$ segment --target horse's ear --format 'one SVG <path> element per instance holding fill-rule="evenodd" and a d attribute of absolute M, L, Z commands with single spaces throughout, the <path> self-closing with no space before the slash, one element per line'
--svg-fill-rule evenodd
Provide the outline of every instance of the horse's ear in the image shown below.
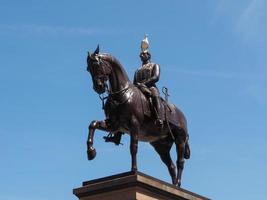
<path fill-rule="evenodd" d="M 94 53 L 94 55 L 99 54 L 99 43 Z"/>

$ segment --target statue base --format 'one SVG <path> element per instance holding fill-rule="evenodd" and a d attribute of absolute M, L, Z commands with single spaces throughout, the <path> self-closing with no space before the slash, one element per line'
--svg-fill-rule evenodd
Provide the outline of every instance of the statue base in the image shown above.
<path fill-rule="evenodd" d="M 119 174 L 102 178 L 84 182 L 82 187 L 74 189 L 73 192 L 80 200 L 208 200 L 208 198 L 199 195 L 183 189 L 175 187 L 171 184 L 162 181 L 154 178 L 145 174 L 138 172 L 127 172 Z"/>

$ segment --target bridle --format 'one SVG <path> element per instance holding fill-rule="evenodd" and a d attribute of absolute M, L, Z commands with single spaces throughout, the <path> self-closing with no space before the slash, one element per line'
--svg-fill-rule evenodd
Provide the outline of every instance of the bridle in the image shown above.
<path fill-rule="evenodd" d="M 104 93 L 100 94 L 99 93 L 99 97 L 102 102 L 102 109 L 104 109 L 105 101 L 105 100 L 109 98 L 114 99 L 114 98 L 119 96 L 124 93 L 134 85 L 130 83 L 128 84 L 124 87 L 118 91 L 112 92 L 111 91 L 107 83 L 106 82 L 108 79 L 109 74 L 112 69 L 110 69 L 111 67 L 109 66 L 104 67 L 104 63 L 101 59 L 101 57 L 97 57 L 97 66 L 102 73 L 101 77 L 103 77 L 104 81 L 103 80 L 104 88 Z M 125 101 L 118 103 L 121 104 L 125 103 L 128 99 L 128 97 Z M 107 67 L 109 68 L 107 69 L 106 67 Z"/>

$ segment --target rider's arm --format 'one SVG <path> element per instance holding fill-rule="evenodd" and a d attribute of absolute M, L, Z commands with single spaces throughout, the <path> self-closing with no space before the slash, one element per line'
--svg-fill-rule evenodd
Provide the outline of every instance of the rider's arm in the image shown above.
<path fill-rule="evenodd" d="M 152 74 L 151 78 L 150 78 L 146 81 L 143 83 L 146 85 L 150 85 L 154 84 L 159 80 L 160 76 L 160 68 L 158 64 L 154 64 L 152 72 Z"/>

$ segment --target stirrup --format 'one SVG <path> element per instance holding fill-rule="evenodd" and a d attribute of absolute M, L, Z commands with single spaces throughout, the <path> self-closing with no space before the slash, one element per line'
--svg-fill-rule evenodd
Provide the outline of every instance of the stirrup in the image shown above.
<path fill-rule="evenodd" d="M 108 136 L 104 136 L 103 138 L 105 141 L 106 142 L 112 142 L 116 145 L 121 145 L 119 144 L 123 145 L 124 144 L 120 143 L 120 139 L 118 139 L 118 138 L 113 135 L 115 134 L 109 133 Z"/>

